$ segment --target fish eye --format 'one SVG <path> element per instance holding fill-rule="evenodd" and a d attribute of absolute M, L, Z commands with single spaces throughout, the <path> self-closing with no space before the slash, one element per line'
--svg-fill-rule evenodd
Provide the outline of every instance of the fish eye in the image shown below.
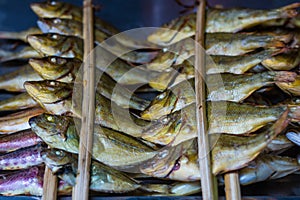
<path fill-rule="evenodd" d="M 58 39 L 58 35 L 54 34 L 51 36 L 53 39 Z"/>
<path fill-rule="evenodd" d="M 51 122 L 55 121 L 54 120 L 52 116 L 47 116 L 47 121 Z"/>
<path fill-rule="evenodd" d="M 165 93 L 163 93 L 157 96 L 158 101 L 159 100 L 163 99 L 165 97 Z"/>
<path fill-rule="evenodd" d="M 54 19 L 54 22 L 53 20 L 54 24 L 62 23 L 61 22 L 61 20 L 57 18 L 58 19 Z"/>
<path fill-rule="evenodd" d="M 55 86 L 57 84 L 53 81 L 50 81 L 49 84 L 51 86 Z"/>
<path fill-rule="evenodd" d="M 49 60 L 53 63 L 56 63 L 57 59 L 56 61 L 56 58 L 53 57 Z"/>
<path fill-rule="evenodd" d="M 62 156 L 62 152 L 60 151 L 55 151 L 55 154 L 58 156 Z"/>
<path fill-rule="evenodd" d="M 51 0 L 50 5 L 56 5 L 58 3 L 56 1 L 52 1 Z"/>

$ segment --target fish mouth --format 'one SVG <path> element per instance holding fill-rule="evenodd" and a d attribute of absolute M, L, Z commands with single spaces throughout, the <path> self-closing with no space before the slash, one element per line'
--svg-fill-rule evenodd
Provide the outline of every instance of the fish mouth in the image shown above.
<path fill-rule="evenodd" d="M 35 14 L 40 15 L 44 13 L 44 9 L 43 11 L 42 6 L 44 4 L 38 3 L 31 3 L 30 7 L 34 13 L 37 13 Z"/>
<path fill-rule="evenodd" d="M 27 38 L 28 43 L 35 49 L 37 50 L 42 48 L 42 42 L 40 38 L 36 35 L 28 35 Z"/>
<path fill-rule="evenodd" d="M 44 64 L 42 59 L 37 59 L 31 58 L 29 61 L 29 63 L 37 73 L 42 74 L 43 74 Z"/>

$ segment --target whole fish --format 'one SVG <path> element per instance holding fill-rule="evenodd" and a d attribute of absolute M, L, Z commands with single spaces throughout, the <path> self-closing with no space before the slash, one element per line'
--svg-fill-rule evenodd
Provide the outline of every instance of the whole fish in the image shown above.
<path fill-rule="evenodd" d="M 74 36 L 69 36 L 67 37 L 62 35 L 56 34 L 36 34 L 34 35 L 28 35 L 27 39 L 30 45 L 39 53 L 43 56 L 54 56 L 72 58 L 77 58 L 81 60 L 82 60 L 83 56 L 83 41 L 80 39 Z"/>
<path fill-rule="evenodd" d="M 23 148 L 33 146 L 42 142 L 42 139 L 35 134 L 35 133 L 30 130 L 26 130 L 5 136 L 4 136 L 0 138 L 0 152 L 9 152 L 17 150 Z"/>
<path fill-rule="evenodd" d="M 32 3 L 30 6 L 31 8 L 34 12 L 36 14 L 41 18 L 53 18 L 72 19 L 81 22 L 82 22 L 82 8 L 76 6 L 69 3 L 63 2 L 51 1 L 53 2 Z M 105 33 L 111 36 L 116 34 L 120 32 L 116 29 L 116 28 L 104 21 L 99 18 L 95 18 L 95 27 Z"/>
<path fill-rule="evenodd" d="M 207 100 L 212 101 L 227 101 L 240 102 L 247 98 L 255 91 L 265 86 L 269 86 L 270 84 L 274 84 L 281 88 L 284 91 L 296 96 L 300 95 L 299 94 L 298 84 L 299 80 L 299 76 L 295 72 L 279 71 L 275 72 L 270 71 L 254 74 L 249 74 L 235 75 L 226 73 L 222 74 L 214 74 L 206 76 L 207 88 Z M 156 119 L 162 116 L 181 109 L 186 106 L 195 102 L 194 82 L 192 79 L 187 81 L 183 81 L 160 94 L 153 100 L 148 108 L 141 113 L 141 117 L 148 120 L 152 119 Z"/>
<path fill-rule="evenodd" d="M 92 154 L 93 158 L 109 166 L 121 168 L 139 164 L 155 156 L 157 152 L 151 148 L 136 139 L 121 133 L 96 125 L 95 124 L 93 138 L 93 147 Z M 30 125 L 33 131 L 47 143 L 50 147 L 61 149 L 69 152 L 78 154 L 79 148 L 79 136 L 73 120 L 67 117 L 45 114 L 29 119 Z"/>
<path fill-rule="evenodd" d="M 81 117 L 81 102 L 80 100 L 81 96 L 76 95 L 81 95 L 81 91 L 77 91 L 73 92 L 73 85 L 65 83 L 54 81 L 43 81 L 41 82 L 25 82 L 24 86 L 29 94 L 49 113 L 53 114 L 62 115 L 60 114 L 69 115 L 75 117 Z M 95 123 L 114 130 L 127 133 L 128 134 L 135 137 L 140 137 L 143 132 L 149 127 L 150 122 L 140 119 L 127 111 L 129 110 L 120 107 L 103 96 L 97 93 L 96 92 L 95 107 Z M 76 90 L 79 88 L 75 88 Z"/>
<path fill-rule="evenodd" d="M 27 95 L 29 94 L 25 92 L 7 99 L 0 101 L 0 111 L 8 111 L 26 109 L 36 107 L 38 106 L 38 103 L 32 99 L 30 95 Z"/>
<path fill-rule="evenodd" d="M 250 184 L 267 180 L 276 179 L 281 178 L 288 175 L 300 170 L 300 166 L 297 160 L 297 159 L 292 158 L 273 155 L 264 154 L 259 156 L 258 157 L 258 158 L 249 163 L 248 166 L 242 169 L 238 172 L 239 174 L 240 183 L 243 185 L 247 185 Z"/>
<path fill-rule="evenodd" d="M 29 46 L 25 46 L 20 50 L 16 52 L 12 51 L 4 50 L 0 49 L 0 62 L 5 62 L 15 60 L 21 60 L 25 59 L 41 57 L 41 55 L 33 48 Z"/>
<path fill-rule="evenodd" d="M 239 75 L 225 74 L 221 74 L 222 83 L 217 83 L 216 81 L 220 75 L 210 75 L 206 77 L 207 86 L 208 90 L 207 101 L 229 101 L 240 102 L 245 99 L 249 96 L 256 90 L 263 87 L 274 83 L 284 91 L 290 92 L 294 95 L 299 95 L 298 83 L 300 79 L 297 78 L 297 74 L 293 72 L 281 71 L 276 72 L 271 71 L 255 74 L 247 74 Z M 288 89 L 284 87 L 284 86 L 288 86 Z"/>
<path fill-rule="evenodd" d="M 101 192 L 114 193 L 121 193 L 133 191 L 139 189 L 145 191 L 149 191 L 153 192 L 153 184 L 141 184 L 135 180 L 130 178 L 125 174 L 112 168 L 106 166 L 96 161 L 92 161 L 91 166 L 91 171 L 90 190 Z M 71 185 L 75 185 L 75 181 L 77 172 L 77 158 L 71 154 L 61 150 L 53 149 L 47 149 L 42 153 L 45 164 L 51 169 L 58 174 L 58 176 L 67 182 Z M 155 192 L 160 192 L 164 193 L 168 192 L 168 186 L 164 185 L 160 185 L 160 187 L 154 186 Z"/>
<path fill-rule="evenodd" d="M 67 58 L 77 58 L 82 60 L 83 50 L 83 43 L 82 39 L 75 37 L 71 36 L 67 36 L 51 33 L 46 34 L 34 35 L 28 36 L 28 40 L 32 47 L 43 54 L 43 55 L 64 57 Z M 101 70 L 105 72 L 109 75 L 116 81 L 120 84 L 126 84 L 130 85 L 133 84 L 148 83 L 151 79 L 157 75 L 157 72 L 150 71 L 146 70 L 141 67 L 137 67 L 133 68 L 129 64 L 125 62 L 120 59 L 117 59 L 107 67 L 104 59 L 96 59 L 96 67 Z M 105 54 L 100 49 L 97 55 L 101 53 Z M 105 53 L 108 57 L 110 55 Z"/>
<path fill-rule="evenodd" d="M 138 63 L 147 63 L 153 59 L 156 55 L 156 52 L 134 51 L 130 51 L 134 48 L 129 48 L 122 45 L 117 41 L 115 39 L 123 36 L 117 36 L 109 39 L 109 42 L 105 41 L 109 36 L 99 30 L 95 29 L 94 31 L 95 35 L 95 44 L 99 45 L 112 53 L 117 56 L 129 62 Z M 44 18 L 37 21 L 38 25 L 40 29 L 41 29 L 43 33 L 55 33 L 65 35 L 75 36 L 83 38 L 83 31 L 82 33 L 83 28 L 81 22 L 69 19 L 51 18 Z M 124 55 L 123 56 L 124 52 L 129 52 Z"/>
<path fill-rule="evenodd" d="M 299 3 L 295 3 L 278 9 L 266 10 L 239 9 L 234 8 L 230 9 L 208 9 L 207 14 L 206 22 L 205 31 L 209 33 L 220 32 L 229 32 L 234 33 L 246 28 L 249 28 L 261 24 L 270 20 L 284 18 L 290 18 L 298 15 L 296 10 L 300 5 Z M 196 29 L 196 13 L 191 13 L 191 14 L 179 17 L 166 24 L 162 26 L 162 29 L 159 29 L 150 35 L 147 39 L 151 42 L 164 46 L 177 42 L 181 40 L 195 35 Z"/>
<path fill-rule="evenodd" d="M 206 74 L 223 73 L 242 74 L 260 64 L 267 68 L 271 70 L 289 70 L 299 65 L 300 60 L 298 55 L 300 51 L 298 49 L 276 50 L 268 49 L 257 52 L 249 53 L 244 55 L 234 56 L 211 55 L 206 57 Z M 192 60 L 194 53 L 194 40 L 190 39 L 186 39 L 175 44 L 169 47 L 168 52 L 162 51 L 158 54 L 156 58 L 146 65 L 148 69 L 158 71 L 163 71 L 169 69 L 173 66 L 179 65 L 183 63 L 186 59 Z"/>
<path fill-rule="evenodd" d="M 25 195 L 42 196 L 43 192 L 43 185 L 44 167 L 31 167 L 31 168 L 23 170 L 19 170 L 11 173 L 1 175 L 0 182 L 0 194 L 7 196 Z M 64 195 L 71 194 L 72 187 L 64 181 L 60 180 L 58 186 L 58 194 Z"/>
<path fill-rule="evenodd" d="M 19 92 L 24 92 L 25 90 L 23 86 L 24 82 L 28 80 L 37 81 L 42 80 L 42 78 L 34 71 L 30 65 L 26 64 L 26 65 L 20 67 L 19 69 L 7 74 L 0 76 L 0 89 L 3 89 L 8 91 Z"/>
<path fill-rule="evenodd" d="M 32 10 L 41 18 L 53 18 L 68 19 L 77 21 L 81 23 L 82 21 L 82 9 L 71 4 L 64 2 L 56 2 L 55 4 L 51 3 L 44 2 L 42 3 L 35 3 L 31 4 Z M 155 48 L 156 46 L 146 40 L 136 39 L 138 38 L 133 38 L 124 34 L 116 34 L 120 33 L 116 28 L 99 18 L 95 17 L 94 20 L 95 29 L 100 31 L 108 37 L 116 35 L 118 37 L 114 37 L 118 42 L 127 47 L 140 48 Z"/>
<path fill-rule="evenodd" d="M 45 112 L 44 111 L 42 108 L 38 107 L 39 108 L 33 108 L 7 115 L 7 116 L 0 117 L 0 134 L 9 134 L 17 132 L 23 130 L 29 129 L 30 128 L 30 124 L 29 126 L 28 121 L 31 117 L 39 115 Z"/>
<path fill-rule="evenodd" d="M 276 121 L 282 113 L 289 109 L 288 118 L 293 121 L 299 121 L 299 107 L 277 106 L 272 106 L 268 107 L 264 106 L 255 106 L 247 104 L 242 104 L 231 102 L 207 102 L 208 128 L 208 133 L 213 134 L 226 133 L 235 135 L 248 134 L 253 132 L 267 125 L 268 123 Z M 195 104 L 192 104 L 182 109 L 166 116 L 160 118 L 156 120 L 159 125 L 166 127 L 155 130 L 156 126 L 152 127 L 152 131 L 148 130 L 143 133 L 142 138 L 148 141 L 164 145 L 169 144 L 175 145 L 184 141 L 197 137 L 196 122 Z M 167 119 L 165 124 L 163 123 L 164 119 Z"/>
<path fill-rule="evenodd" d="M 28 147 L 11 152 L 1 155 L 0 156 L 0 169 L 3 170 L 10 170 L 25 169 L 29 167 L 36 166 L 42 164 L 43 161 L 40 154 L 43 148 L 41 145 L 38 145 L 34 146 Z"/>
<path fill-rule="evenodd" d="M 67 58 L 53 57 L 46 57 L 38 59 L 30 59 L 29 62 L 34 69 L 43 79 L 48 80 L 58 80 L 61 82 L 66 82 L 70 83 L 76 81 L 74 80 L 80 81 L 80 75 L 78 72 L 82 64 L 79 60 Z M 139 97 L 121 85 L 117 85 L 115 81 L 109 76 L 105 73 L 101 73 L 100 71 L 96 70 L 96 77 L 100 77 L 98 81 L 98 86 L 96 90 L 101 94 L 108 98 L 113 100 L 115 103 L 124 108 L 128 108 L 129 107 L 138 110 L 144 110 L 148 106 L 150 102 Z"/>
<path fill-rule="evenodd" d="M 10 32 L 0 31 L 0 39 L 8 39 L 21 40 L 25 42 L 27 42 L 27 36 L 31 34 L 38 34 L 42 33 L 40 29 L 36 27 L 31 27 L 33 28 L 30 28 L 26 30 L 19 32 Z"/>
<path fill-rule="evenodd" d="M 267 130 L 263 132 L 253 136 L 249 136 L 243 137 L 239 136 L 222 134 L 218 136 L 219 135 L 212 135 L 212 137 L 216 137 L 217 140 L 212 150 L 212 173 L 216 175 L 217 174 L 239 169 L 247 165 L 251 161 L 257 157 L 277 135 L 281 133 L 287 126 L 289 121 L 287 117 L 288 117 L 288 111 L 285 111 L 271 127 Z"/>

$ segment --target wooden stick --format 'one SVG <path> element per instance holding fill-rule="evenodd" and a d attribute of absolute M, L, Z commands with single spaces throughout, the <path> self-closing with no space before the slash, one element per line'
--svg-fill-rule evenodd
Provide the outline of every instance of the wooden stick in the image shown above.
<path fill-rule="evenodd" d="M 225 182 L 225 186 L 226 198 L 228 200 L 241 200 L 241 194 L 240 190 L 239 177 L 237 172 L 229 172 L 224 175 Z"/>
<path fill-rule="evenodd" d="M 197 11 L 196 32 L 196 40 L 197 42 L 195 46 L 195 80 L 196 102 L 197 130 L 198 132 L 198 148 L 199 162 L 201 178 L 202 196 L 204 200 L 216 199 L 218 193 L 214 190 L 213 177 L 211 171 L 210 150 L 209 145 L 209 141 L 207 131 L 206 104 L 205 77 L 205 52 L 204 48 L 205 30 L 205 10 L 206 4 L 205 0 L 200 0 L 200 4 Z"/>
<path fill-rule="evenodd" d="M 50 169 L 49 169 L 46 165 L 45 170 L 43 185 L 43 194 L 42 199 L 45 200 L 56 200 L 57 198 L 57 176 L 54 175 Z"/>
<path fill-rule="evenodd" d="M 80 136 L 79 152 L 78 163 L 78 173 L 75 186 L 74 191 L 73 199 L 78 200 L 88 200 L 89 196 L 90 174 L 92 144 L 94 125 L 95 101 L 95 74 L 94 57 L 91 53 L 94 47 L 94 41 L 93 18 L 93 13 L 92 0 L 84 0 L 83 5 L 83 25 L 84 47 L 84 56 L 83 77 L 82 114 Z"/>

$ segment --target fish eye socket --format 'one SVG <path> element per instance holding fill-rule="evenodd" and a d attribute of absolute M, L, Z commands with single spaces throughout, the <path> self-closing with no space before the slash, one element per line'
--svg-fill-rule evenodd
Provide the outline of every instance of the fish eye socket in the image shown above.
<path fill-rule="evenodd" d="M 55 151 L 55 154 L 58 156 L 62 156 L 62 152 L 60 151 Z"/>

